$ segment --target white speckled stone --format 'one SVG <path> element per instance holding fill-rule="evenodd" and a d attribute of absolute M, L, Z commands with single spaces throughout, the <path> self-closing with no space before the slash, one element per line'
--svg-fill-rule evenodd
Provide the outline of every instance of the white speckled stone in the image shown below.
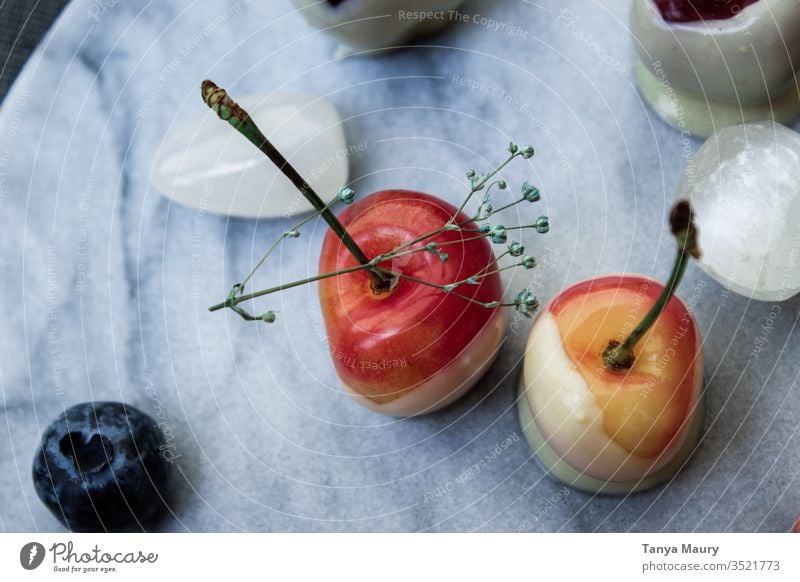
<path fill-rule="evenodd" d="M 773 306 L 730 293 L 693 266 L 678 292 L 693 309 L 705 341 L 708 421 L 699 449 L 673 482 L 649 492 L 619 500 L 565 491 L 536 467 L 515 413 L 516 389 L 529 323 L 509 313 L 508 336 L 494 365 L 473 391 L 443 411 L 420 419 L 391 420 L 358 406 L 337 384 L 325 339 L 314 285 L 257 303 L 280 312 L 273 326 L 245 323 L 233 314 L 207 312 L 293 221 L 232 219 L 176 204 L 158 194 L 151 184 L 152 157 L 168 129 L 204 111 L 198 85 L 208 77 L 238 96 L 273 91 L 296 91 L 326 97 L 340 112 L 348 142 L 352 185 L 361 194 L 392 187 L 422 189 L 456 203 L 463 199 L 466 169 L 486 170 L 504 157 L 508 140 L 533 144 L 538 154 L 503 173 L 513 193 L 526 178 L 542 189 L 543 202 L 508 213 L 506 224 L 549 214 L 552 232 L 523 239 L 541 267 L 507 275 L 508 297 L 530 285 L 543 304 L 567 284 L 598 274 L 623 271 L 666 277 L 675 249 L 664 220 L 684 168 L 700 142 L 686 139 L 655 117 L 636 92 L 626 3 L 578 0 L 523 2 L 471 1 L 462 8 L 470 17 L 424 42 L 441 48 L 414 46 L 367 59 L 332 59 L 335 41 L 309 26 L 288 0 L 207 2 L 120 2 L 92 19 L 89 0 L 72 1 L 0 108 L 0 321 L 0 531 L 60 531 L 60 525 L 37 499 L 29 475 L 40 432 L 65 406 L 91 399 L 125 400 L 160 419 L 175 438 L 177 478 L 173 512 L 157 529 L 175 531 L 789 531 L 800 508 L 800 393 L 797 376 L 799 298 Z M 274 263 L 253 282 L 254 288 L 315 274 L 324 228 L 315 222 L 282 248 Z M 481 17 L 510 25 L 505 29 L 486 27 Z"/>

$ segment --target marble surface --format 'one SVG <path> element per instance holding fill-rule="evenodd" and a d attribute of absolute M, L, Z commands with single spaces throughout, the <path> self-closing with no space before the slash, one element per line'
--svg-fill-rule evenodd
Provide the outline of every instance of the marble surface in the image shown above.
<path fill-rule="evenodd" d="M 515 386 L 529 321 L 512 322 L 499 360 L 475 390 L 443 412 L 410 421 L 385 418 L 358 406 L 337 387 L 324 344 L 315 287 L 295 290 L 264 304 L 281 311 L 275 325 L 246 324 L 232 314 L 207 313 L 288 223 L 228 219 L 171 203 L 154 192 L 148 181 L 157 145 L 170 125 L 201 109 L 199 81 L 209 76 L 236 95 L 279 89 L 325 94 L 341 111 L 350 144 L 363 144 L 350 155 L 353 187 L 362 194 L 388 187 L 418 188 L 457 202 L 465 191 L 465 169 L 487 169 L 502 157 L 509 139 L 535 144 L 538 156 L 504 173 L 515 186 L 528 178 L 541 187 L 544 203 L 527 212 L 551 215 L 551 234 L 528 237 L 542 267 L 506 277 L 509 294 L 532 282 L 543 303 L 565 285 L 596 274 L 623 271 L 666 276 L 674 253 L 664 219 L 687 159 L 700 146 L 659 121 L 638 96 L 631 72 L 633 50 L 627 27 L 628 3 L 575 0 L 467 2 L 464 21 L 407 49 L 371 58 L 334 59 L 334 41 L 307 26 L 288 1 L 98 2 L 74 0 L 44 40 L 3 104 L 0 119 L 0 357 L 0 531 L 60 531 L 60 526 L 37 499 L 29 476 L 33 454 L 43 427 L 67 405 L 91 399 L 124 400 L 161 419 L 175 445 L 176 489 L 171 512 L 157 529 L 177 531 L 788 531 L 800 508 L 800 395 L 798 369 L 800 297 L 778 304 L 751 302 L 726 291 L 693 266 L 679 293 L 695 305 L 705 342 L 708 413 L 705 435 L 689 466 L 665 487 L 628 497 L 595 497 L 567 490 L 542 475 L 522 438 L 515 412 Z M 323 230 L 319 224 L 285 249 L 257 286 L 314 272 Z"/>

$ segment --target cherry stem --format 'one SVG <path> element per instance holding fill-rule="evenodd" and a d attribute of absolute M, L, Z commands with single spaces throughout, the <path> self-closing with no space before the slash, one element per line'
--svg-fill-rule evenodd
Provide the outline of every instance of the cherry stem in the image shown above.
<path fill-rule="evenodd" d="M 471 277 L 445 285 L 433 283 L 381 267 L 382 263 L 400 257 L 421 252 L 430 252 L 437 255 L 443 262 L 448 260 L 448 255 L 439 249 L 442 247 L 488 238 L 495 244 L 507 243 L 506 227 L 498 225 L 493 228 L 487 223 L 480 228 L 464 228 L 474 222 L 485 222 L 493 215 L 525 201 L 534 202 L 539 200 L 539 191 L 525 181 L 522 188 L 523 197 L 497 209 L 492 210 L 490 192 L 495 185 L 504 191 L 507 187 L 504 180 L 485 185 L 516 157 L 531 158 L 534 154 L 533 148 L 528 146 L 521 150 L 513 143 L 508 146 L 511 156 L 496 169 L 478 178 L 473 170 L 466 173 L 472 187 L 465 201 L 443 226 L 392 249 L 354 267 L 326 273 L 244 295 L 245 285 L 285 239 L 300 237 L 300 227 L 319 217 L 330 216 L 329 224 L 338 235 L 336 224 L 341 230 L 341 240 L 346 244 L 351 238 L 329 209 L 338 202 L 351 203 L 356 194 L 348 188 L 341 190 L 336 198 L 325 204 L 266 139 L 245 111 L 229 98 L 225 92 L 209 81 L 203 83 L 203 95 L 206 102 L 222 119 L 227 121 L 273 161 L 314 205 L 316 212 L 283 233 L 271 246 L 242 281 L 234 285 L 225 301 L 209 308 L 211 312 L 229 308 L 246 320 L 273 323 L 276 319 L 275 311 L 268 311 L 260 315 L 254 315 L 241 307 L 240 303 L 321 280 L 361 271 L 374 275 L 373 292 L 377 288 L 384 292 L 391 291 L 401 278 L 435 288 L 486 308 L 514 307 L 526 316 L 531 316 L 539 306 L 535 298 L 528 290 L 519 293 L 512 304 L 499 301 L 483 302 L 455 291 L 456 287 L 467 284 L 479 284 L 480 280 L 503 271 L 521 266 L 530 269 L 535 267 L 535 259 L 527 255 L 517 264 L 499 268 L 496 261 L 508 255 L 521 257 L 525 249 L 519 242 L 512 242 L 506 251 L 486 265 Z M 455 222 L 474 193 L 485 189 L 484 199 L 476 216 L 466 221 Z M 415 248 L 411 247 L 449 231 L 476 234 L 456 240 L 438 243 L 432 242 Z M 542 234 L 549 230 L 549 220 L 541 216 L 535 224 L 513 228 L 524 229 L 531 228 Z"/>
<path fill-rule="evenodd" d="M 461 205 L 448 222 L 447 225 L 453 224 L 465 207 L 475 193 L 483 189 L 488 182 L 508 165 L 513 160 L 518 156 L 531 157 L 518 151 L 514 151 L 502 164 L 492 171 L 481 178 L 480 180 L 474 179 L 472 183 L 470 192 L 465 198 Z"/>
<path fill-rule="evenodd" d="M 299 237 L 299 229 L 306 224 L 320 216 L 320 212 L 315 212 L 290 228 L 279 237 L 259 260 L 250 272 L 239 284 L 242 290 L 249 280 L 253 277 L 256 272 L 271 255 L 275 250 L 285 239 Z M 330 208 L 340 201 L 338 196 L 325 205 Z"/>
<path fill-rule="evenodd" d="M 360 265 L 337 271 L 322 274 L 312 277 L 300 280 L 247 294 L 237 296 L 232 293 L 228 300 L 213 306 L 208 309 L 212 312 L 234 306 L 240 303 L 292 288 L 308 284 L 325 279 L 368 269 L 375 268 L 371 265 Z M 380 269 L 381 273 L 390 278 L 396 276 L 394 272 L 384 269 Z M 241 284 L 237 287 L 241 288 Z"/>
<path fill-rule="evenodd" d="M 611 340 L 602 355 L 604 364 L 609 368 L 616 371 L 630 370 L 635 361 L 634 348 L 656 322 L 675 292 L 684 274 L 690 258 L 700 258 L 700 251 L 697 241 L 697 230 L 694 223 L 694 215 L 689 201 L 681 200 L 673 208 L 670 215 L 670 221 L 672 232 L 677 242 L 677 251 L 671 274 L 667 283 L 655 304 L 631 333 L 622 343 L 616 340 Z"/>
<path fill-rule="evenodd" d="M 510 307 L 516 305 L 513 303 L 487 302 L 482 302 L 473 298 L 451 290 L 449 291 L 445 291 L 446 286 L 430 282 L 411 276 L 400 273 L 395 273 L 398 277 L 420 284 L 442 290 L 450 294 L 470 302 L 486 308 Z M 388 273 L 393 273 L 390 271 L 385 271 Z"/>
<path fill-rule="evenodd" d="M 360 264 L 365 267 L 370 277 L 373 292 L 379 294 L 389 290 L 392 281 L 385 274 L 372 266 L 370 260 L 352 238 L 335 215 L 308 183 L 264 135 L 246 111 L 228 96 L 227 92 L 209 80 L 205 80 L 202 84 L 201 90 L 204 101 L 222 120 L 226 121 L 265 154 L 292 183 L 317 211 Z"/>

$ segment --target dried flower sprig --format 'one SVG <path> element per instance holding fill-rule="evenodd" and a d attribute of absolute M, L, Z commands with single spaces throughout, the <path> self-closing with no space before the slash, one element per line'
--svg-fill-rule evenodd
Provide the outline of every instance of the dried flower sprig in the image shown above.
<path fill-rule="evenodd" d="M 477 285 L 485 278 L 507 270 L 519 267 L 531 270 L 537 266 L 534 257 L 526 254 L 524 246 L 518 241 L 509 241 L 509 231 L 531 229 L 541 234 L 549 232 L 549 219 L 542 215 L 532 224 L 507 227 L 502 224 L 490 224 L 489 220 L 502 212 L 519 204 L 537 202 L 542 198 L 539 190 L 526 181 L 522 184 L 520 197 L 495 209 L 492 190 L 506 191 L 509 185 L 503 180 L 494 178 L 516 158 L 529 159 L 536 153 L 531 145 L 521 148 L 512 142 L 508 147 L 509 156 L 496 169 L 479 176 L 474 169 L 467 172 L 470 190 L 459 208 L 441 227 L 371 259 L 366 256 L 331 210 L 337 204 L 351 204 L 357 196 L 351 188 L 344 188 L 326 204 L 267 139 L 247 113 L 227 95 L 225 91 L 209 81 L 204 81 L 201 94 L 208 106 L 261 150 L 298 188 L 314 207 L 315 212 L 283 233 L 267 251 L 245 278 L 233 286 L 225 301 L 209 308 L 211 312 L 229 307 L 247 321 L 275 322 L 276 314 L 273 310 L 257 316 L 242 308 L 240 304 L 253 299 L 317 281 L 363 270 L 371 276 L 373 293 L 387 293 L 402 279 L 429 286 L 489 309 L 512 307 L 525 316 L 532 316 L 538 308 L 538 301 L 528 289 L 517 294 L 513 302 L 482 302 L 457 291 L 462 286 Z M 303 226 L 321 216 L 360 264 L 354 267 L 326 273 L 266 289 L 245 294 L 245 287 L 255 273 L 281 245 L 285 240 L 299 237 Z M 432 253 L 444 262 L 448 260 L 446 246 L 487 237 L 494 245 L 507 245 L 506 250 L 480 271 L 464 279 L 441 285 L 390 270 L 381 265 L 394 259 L 419 252 Z M 458 222 L 458 218 L 478 192 L 484 192 L 477 210 L 467 221 Z M 456 241 L 437 243 L 431 239 L 451 230 L 466 233 L 467 237 Z M 497 261 L 507 256 L 519 259 L 514 264 L 498 268 Z"/>

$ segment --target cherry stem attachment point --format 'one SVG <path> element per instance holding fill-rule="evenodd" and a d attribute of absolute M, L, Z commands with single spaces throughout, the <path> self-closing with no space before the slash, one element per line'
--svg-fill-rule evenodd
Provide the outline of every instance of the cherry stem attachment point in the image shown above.
<path fill-rule="evenodd" d="M 694 223 L 694 214 L 689 201 L 681 200 L 673 208 L 670 215 L 670 226 L 677 243 L 677 252 L 675 261 L 668 281 L 657 301 L 636 327 L 624 341 L 611 340 L 602 355 L 603 361 L 605 366 L 615 371 L 624 371 L 630 369 L 635 361 L 634 349 L 637 344 L 653 326 L 674 294 L 684 274 L 686 268 L 691 258 L 700 259 L 701 253 L 697 240 L 697 229 Z"/>
<path fill-rule="evenodd" d="M 352 238 L 335 215 L 308 183 L 264 135 L 247 112 L 228 96 L 227 92 L 209 80 L 205 80 L 201 87 L 201 93 L 204 101 L 222 120 L 227 122 L 252 143 L 273 162 L 278 169 L 285 175 L 317 211 L 360 264 L 365 266 L 371 280 L 372 291 L 378 294 L 383 293 L 389 290 L 392 281 L 383 273 L 370 265 L 370 260 Z"/>

